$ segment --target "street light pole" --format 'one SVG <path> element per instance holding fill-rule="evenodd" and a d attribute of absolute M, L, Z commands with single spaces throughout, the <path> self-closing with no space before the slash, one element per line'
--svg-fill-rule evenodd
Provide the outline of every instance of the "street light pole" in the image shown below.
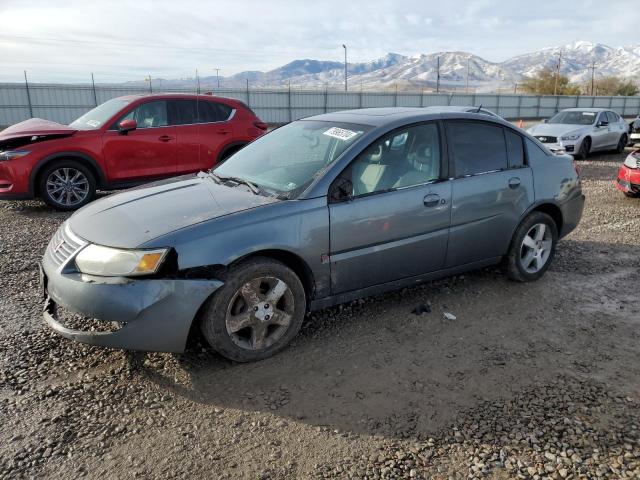
<path fill-rule="evenodd" d="M 346 92 L 348 88 L 347 85 L 347 47 L 344 43 L 343 45 L 344 51 L 344 59 L 345 57 L 344 64 L 344 86 L 345 92 Z"/>
<path fill-rule="evenodd" d="M 466 86 L 465 93 L 467 93 L 468 95 L 469 89 L 469 80 L 470 62 L 470 57 L 467 57 L 467 63 L 466 82 Z"/>
<path fill-rule="evenodd" d="M 440 58 L 438 55 L 437 60 L 437 74 L 436 89 L 436 93 L 439 93 L 440 81 Z"/>
<path fill-rule="evenodd" d="M 591 96 L 595 95 L 594 94 L 594 89 L 595 71 L 595 61 L 593 61 L 591 67 L 592 71 L 591 80 Z"/>
<path fill-rule="evenodd" d="M 554 96 L 557 95 L 557 91 L 558 83 L 560 72 L 562 56 L 562 50 L 560 50 L 560 51 L 557 64 L 555 81 L 554 88 Z"/>

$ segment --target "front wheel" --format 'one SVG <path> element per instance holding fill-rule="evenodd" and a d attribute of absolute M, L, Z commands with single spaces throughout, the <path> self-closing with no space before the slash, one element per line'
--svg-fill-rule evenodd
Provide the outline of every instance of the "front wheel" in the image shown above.
<path fill-rule="evenodd" d="M 534 281 L 542 277 L 549 267 L 554 256 L 558 238 L 558 232 L 554 220 L 547 214 L 540 212 L 531 212 L 521 223 L 516 230 L 507 257 L 507 275 L 512 280 L 522 282 Z"/>
<path fill-rule="evenodd" d="M 230 269 L 224 284 L 211 298 L 205 308 L 201 328 L 206 339 L 213 349 L 226 358 L 239 362 L 246 362 L 260 360 L 273 355 L 285 347 L 300 330 L 306 310 L 306 298 L 304 289 L 300 280 L 294 272 L 281 262 L 269 258 L 257 257 L 243 262 Z"/>
<path fill-rule="evenodd" d="M 96 189 L 96 181 L 90 170 L 82 164 L 74 160 L 61 160 L 53 163 L 45 168 L 40 178 L 39 192 L 42 199 L 49 205 L 58 210 L 67 211 L 75 210 L 87 204 L 95 197 Z"/>
<path fill-rule="evenodd" d="M 622 134 L 620 138 L 618 144 L 616 148 L 616 153 L 621 154 L 619 153 L 623 153 L 628 142 L 628 139 L 626 134 Z"/>
<path fill-rule="evenodd" d="M 584 139 L 583 140 L 581 144 L 577 156 L 576 154 L 576 159 L 581 159 L 579 160 L 585 159 L 587 158 L 590 152 L 591 146 L 591 139 L 588 137 Z"/>

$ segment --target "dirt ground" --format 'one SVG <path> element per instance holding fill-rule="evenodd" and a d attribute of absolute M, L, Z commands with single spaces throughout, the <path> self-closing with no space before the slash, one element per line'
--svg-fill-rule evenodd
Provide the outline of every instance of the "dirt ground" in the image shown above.
<path fill-rule="evenodd" d="M 284 478 L 640 478 L 640 200 L 625 198 L 611 183 L 623 156 L 611 154 L 579 162 L 587 204 L 579 229 L 560 242 L 551 270 L 538 283 L 518 284 L 507 281 L 498 268 L 486 269 L 311 314 L 293 345 L 272 359 L 252 364 L 234 364 L 210 352 L 196 336 L 185 355 L 129 353 L 84 346 L 55 336 L 42 323 L 36 264 L 50 237 L 67 215 L 53 212 L 38 202 L 0 202 L 0 477 L 5 478 Z M 417 305 L 430 303 L 432 312 L 420 315 L 411 313 Z M 443 312 L 454 313 L 456 320 L 444 319 Z"/>

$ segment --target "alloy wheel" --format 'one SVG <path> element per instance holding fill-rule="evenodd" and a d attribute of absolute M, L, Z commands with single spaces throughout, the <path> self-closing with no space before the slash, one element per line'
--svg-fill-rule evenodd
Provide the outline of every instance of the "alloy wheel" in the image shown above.
<path fill-rule="evenodd" d="M 51 172 L 46 181 L 46 190 L 49 197 L 54 201 L 60 205 L 68 207 L 74 206 L 82 203 L 88 197 L 90 190 L 89 181 L 84 173 L 72 167 L 62 167 Z"/>
<path fill-rule="evenodd" d="M 294 296 L 289 286 L 282 280 L 275 277 L 258 277 L 244 284 L 233 296 L 228 306 L 225 319 L 227 331 L 233 343 L 244 349 L 254 351 L 266 349 L 283 337 L 291 324 L 295 308 Z"/>
<path fill-rule="evenodd" d="M 523 269 L 529 273 L 537 273 L 545 266 L 550 256 L 553 244 L 553 238 L 551 230 L 545 223 L 538 223 L 531 227 L 523 239 L 520 250 L 520 262 Z"/>

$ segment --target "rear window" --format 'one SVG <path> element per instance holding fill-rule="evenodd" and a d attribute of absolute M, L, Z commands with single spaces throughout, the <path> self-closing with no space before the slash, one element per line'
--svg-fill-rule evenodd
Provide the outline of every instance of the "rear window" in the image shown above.
<path fill-rule="evenodd" d="M 505 138 L 502 127 L 478 122 L 448 122 L 446 129 L 450 154 L 454 164 L 455 176 L 465 176 L 499 170 L 508 168 L 507 150 L 505 142 Z"/>
<path fill-rule="evenodd" d="M 198 105 L 200 123 L 206 123 L 223 121 L 228 120 L 233 109 L 229 106 L 221 103 L 209 101 L 201 101 Z"/>
<path fill-rule="evenodd" d="M 512 130 L 505 129 L 505 135 L 507 144 L 507 148 L 509 160 L 509 166 L 512 168 L 516 168 L 524 166 L 524 150 L 522 137 L 516 133 L 511 131 Z"/>
<path fill-rule="evenodd" d="M 188 125 L 197 123 L 197 108 L 196 101 L 186 99 L 184 100 L 170 100 L 169 105 L 170 125 Z"/>

